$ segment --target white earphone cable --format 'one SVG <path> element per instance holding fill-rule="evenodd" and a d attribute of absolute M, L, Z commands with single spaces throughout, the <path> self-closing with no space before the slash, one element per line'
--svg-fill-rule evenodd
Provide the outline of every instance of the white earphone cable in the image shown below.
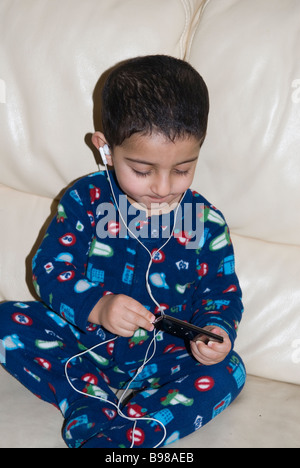
<path fill-rule="evenodd" d="M 130 421 L 134 421 L 134 424 L 132 432 L 132 439 L 131 448 L 133 448 L 135 440 L 135 433 L 137 422 L 143 420 L 156 422 L 158 424 L 163 428 L 164 434 L 160 441 L 154 448 L 159 447 L 165 439 L 167 434 L 165 425 L 157 419 L 149 417 L 134 418 L 125 415 L 120 408 L 120 406 L 126 395 L 131 385 L 147 364 L 154 356 L 156 352 L 156 340 L 157 332 L 154 328 L 154 335 L 147 349 L 143 363 L 137 370 L 134 376 L 129 382 L 117 404 L 114 403 L 96 395 L 88 395 L 75 387 L 69 377 L 68 370 L 69 364 L 75 359 L 84 355 L 105 344 L 116 340 L 118 336 L 114 338 L 98 344 L 68 359 L 65 365 L 65 375 L 70 386 L 78 393 L 96 399 L 104 401 L 114 406 L 121 417 Z M 154 255 L 161 251 L 168 243 L 172 237 L 175 230 L 178 212 L 181 203 L 186 193 L 186 191 L 182 196 L 178 204 L 174 213 L 174 223 L 170 235 L 163 245 L 152 254 L 150 251 L 130 229 L 125 221 L 118 204 L 113 187 L 107 166 L 107 162 L 104 150 L 101 146 L 99 150 L 104 164 L 113 198 L 120 217 L 127 230 L 148 253 L 150 258 L 145 277 L 147 291 L 152 300 L 162 315 L 165 315 L 163 310 L 153 295 L 149 282 L 150 269 L 154 259 Z M 150 357 L 148 359 L 148 354 L 153 343 L 153 351 Z M 101 173 L 101 169 L 99 165 L 98 166 Z"/>
<path fill-rule="evenodd" d="M 90 397 L 99 400 L 103 401 L 115 407 L 119 415 L 123 418 L 134 422 L 134 425 L 132 433 L 132 439 L 131 448 L 133 448 L 135 440 L 134 436 L 137 422 L 142 420 L 155 422 L 160 425 L 163 429 L 164 433 L 162 438 L 157 445 L 152 448 L 156 448 L 160 446 L 165 439 L 166 435 L 166 429 L 163 423 L 157 419 L 150 417 L 145 417 L 135 418 L 126 416 L 120 408 L 120 406 L 126 395 L 132 383 L 141 372 L 148 362 L 152 359 L 155 354 L 156 350 L 156 329 L 154 335 L 148 347 L 146 352 L 144 361 L 142 365 L 138 368 L 136 373 L 127 386 L 119 400 L 117 406 L 116 404 L 101 397 L 96 395 L 87 394 L 82 391 L 77 389 L 73 384 L 69 376 L 68 369 L 69 364 L 75 359 L 84 355 L 87 353 L 91 352 L 95 349 L 110 342 L 114 341 L 118 338 L 117 336 L 114 338 L 98 344 L 79 353 L 69 358 L 65 364 L 65 374 L 68 382 L 74 391 L 86 397 Z M 153 351 L 150 357 L 148 359 L 148 353 L 153 343 L 154 347 Z"/>
<path fill-rule="evenodd" d="M 148 253 L 150 257 L 150 261 L 146 273 L 146 287 L 150 297 L 155 304 L 158 308 L 162 315 L 165 315 L 164 311 L 154 297 L 149 283 L 149 275 L 151 266 L 153 262 L 153 256 L 150 251 L 141 241 L 129 228 L 122 214 L 117 201 L 112 184 L 107 165 L 106 157 L 104 151 L 102 147 L 100 147 L 99 150 L 103 161 L 105 166 L 105 168 L 113 198 L 121 219 L 128 232 L 130 233 L 132 237 L 136 239 L 139 243 Z M 181 203 L 185 196 L 186 192 L 184 192 L 178 204 L 174 213 L 174 221 L 172 230 L 170 235 L 166 241 L 159 249 L 155 250 L 155 254 L 161 251 L 168 243 L 172 237 L 174 233 L 176 225 L 178 212 Z M 99 165 L 98 165 L 100 172 L 102 171 Z"/>

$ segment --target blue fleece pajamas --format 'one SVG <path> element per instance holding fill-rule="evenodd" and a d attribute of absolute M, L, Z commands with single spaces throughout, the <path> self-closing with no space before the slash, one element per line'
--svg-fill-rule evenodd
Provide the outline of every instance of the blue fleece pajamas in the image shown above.
<path fill-rule="evenodd" d="M 106 294 L 124 294 L 134 298 L 155 314 L 160 313 L 146 289 L 145 276 L 150 258 L 149 253 L 125 229 L 119 217 L 105 173 L 97 173 L 79 180 L 65 194 L 59 204 L 57 212 L 33 260 L 33 283 L 41 301 L 4 303 L 0 307 L 0 356 L 5 368 L 32 392 L 40 398 L 58 407 L 65 418 L 63 437 L 69 448 L 80 448 L 152 447 L 173 442 L 200 428 L 225 409 L 238 395 L 244 386 L 246 374 L 242 360 L 233 350 L 238 325 L 242 316 L 241 292 L 234 266 L 234 256 L 228 228 L 223 216 L 199 194 L 189 190 L 182 201 L 178 221 L 193 214 L 193 225 L 189 232 L 176 226 L 172 237 L 162 250 L 156 252 L 166 241 L 166 232 L 172 232 L 174 213 L 147 218 L 144 212 L 134 211 L 127 201 L 119 206 L 127 222 L 140 236 L 141 241 L 154 256 L 149 273 L 149 282 L 153 296 L 167 314 L 202 327 L 209 325 L 219 326 L 227 332 L 232 343 L 232 350 L 223 362 L 213 366 L 204 366 L 193 358 L 187 342 L 163 332 L 156 333 L 156 353 L 138 374 L 154 334 L 139 328 L 131 338 L 117 337 L 102 327 L 89 323 L 88 318 L 95 304 Z M 118 399 L 112 389 L 125 389 L 133 378 L 130 388 L 136 391 L 133 397 L 120 407 L 124 416 L 139 418 L 135 430 L 133 421 L 124 418 L 110 402 L 118 404 Z M 113 173 L 111 177 L 117 200 L 124 198 Z M 69 378 L 73 386 L 82 393 L 76 392 L 66 378 L 65 369 L 68 358 L 88 350 L 69 362 L 67 368 Z M 198 244 L 187 248 L 195 238 Z M 199 240 L 195 233 L 202 231 Z M 102 343 L 100 347 L 90 350 L 94 346 Z"/>

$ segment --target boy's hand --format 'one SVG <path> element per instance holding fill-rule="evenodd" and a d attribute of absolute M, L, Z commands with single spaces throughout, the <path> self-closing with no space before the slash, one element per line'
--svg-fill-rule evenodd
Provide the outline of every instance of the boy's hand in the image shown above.
<path fill-rule="evenodd" d="M 204 365 L 208 366 L 212 365 L 217 364 L 223 361 L 231 350 L 231 342 L 228 335 L 222 328 L 216 327 L 203 327 L 214 333 L 223 337 L 224 341 L 221 343 L 210 341 L 206 344 L 200 341 L 195 342 L 191 342 L 191 350 L 194 357 L 198 361 Z"/>
<path fill-rule="evenodd" d="M 93 309 L 89 317 L 89 321 L 98 325 L 101 325 L 109 331 L 114 334 L 125 337 L 131 337 L 138 328 L 142 328 L 151 332 L 155 326 L 151 323 L 155 320 L 155 316 L 144 307 L 137 300 L 125 295 L 121 294 L 119 295 L 111 295 L 103 296 Z"/>

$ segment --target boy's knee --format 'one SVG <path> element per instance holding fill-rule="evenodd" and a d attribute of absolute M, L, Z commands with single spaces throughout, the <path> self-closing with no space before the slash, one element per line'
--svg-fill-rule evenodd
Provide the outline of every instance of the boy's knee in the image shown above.
<path fill-rule="evenodd" d="M 12 333 L 12 326 L 11 326 L 13 310 L 13 303 L 8 302 L 0 304 L 0 365 L 6 363 L 6 342 L 5 344 L 6 337 Z"/>
<path fill-rule="evenodd" d="M 15 308 L 14 306 L 14 302 L 4 302 L 0 304 L 0 324 L 5 323 L 5 322 L 9 316 L 10 318 Z"/>
<path fill-rule="evenodd" d="M 8 301 L 0 304 L 0 339 L 8 335 L 14 334 L 15 325 L 28 325 L 31 321 L 30 315 L 31 313 L 31 309 L 30 305 L 33 303 L 24 303 L 16 301 Z"/>

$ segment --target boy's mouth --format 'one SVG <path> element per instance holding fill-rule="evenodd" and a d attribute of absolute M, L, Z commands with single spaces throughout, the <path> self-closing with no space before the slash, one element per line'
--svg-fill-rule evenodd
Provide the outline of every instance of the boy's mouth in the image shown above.
<path fill-rule="evenodd" d="M 169 205 L 178 202 L 180 199 L 180 195 L 172 194 L 169 195 L 164 197 L 155 197 L 149 196 L 148 199 L 152 204 L 167 204 Z"/>
<path fill-rule="evenodd" d="M 162 203 L 167 202 L 167 199 L 168 201 L 170 197 L 168 196 L 166 197 L 149 197 L 150 200 L 157 203 Z"/>

